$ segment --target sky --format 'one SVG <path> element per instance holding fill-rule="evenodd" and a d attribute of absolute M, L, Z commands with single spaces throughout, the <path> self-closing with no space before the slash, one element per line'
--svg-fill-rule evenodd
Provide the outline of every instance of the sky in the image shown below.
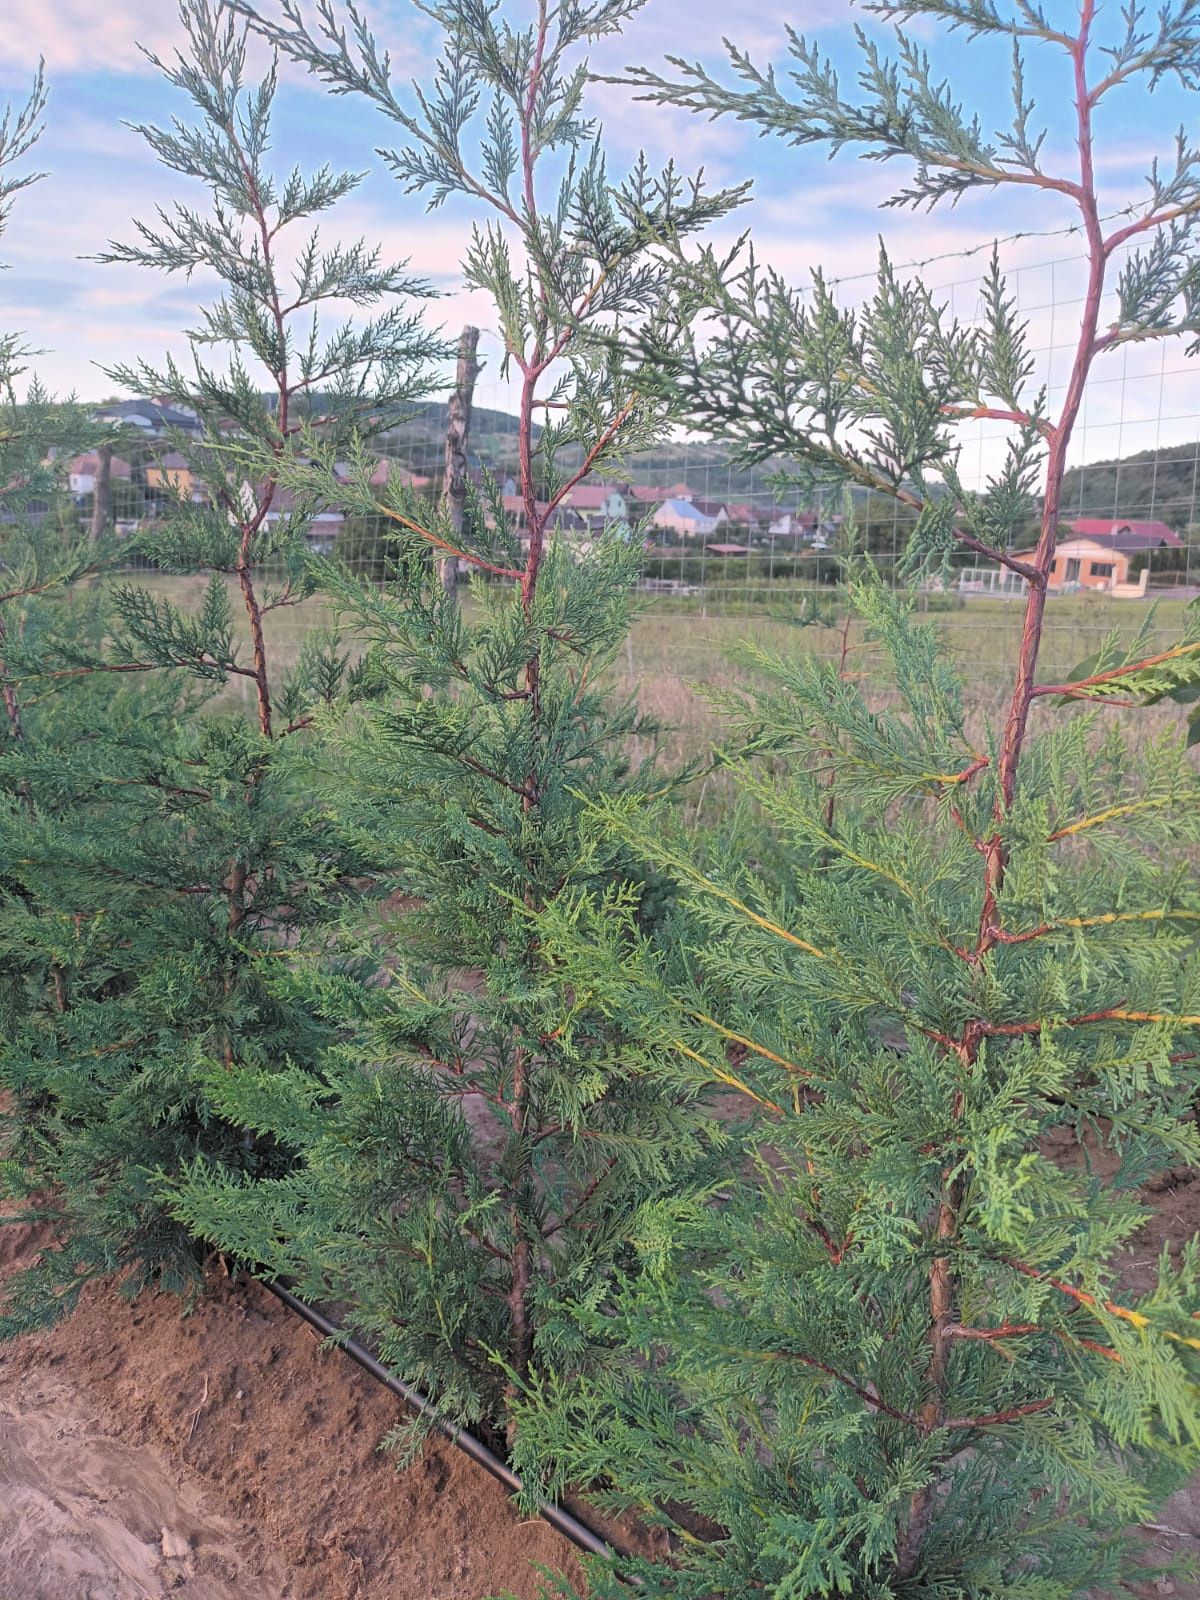
<path fill-rule="evenodd" d="M 46 130 L 35 161 L 49 176 L 21 196 L 0 245 L 0 329 L 23 329 L 40 352 L 36 368 L 55 390 L 89 397 L 114 392 L 105 365 L 187 350 L 181 335 L 210 286 L 85 259 L 134 234 L 133 221 L 184 195 L 179 178 L 160 169 L 130 122 L 162 123 L 188 108 L 137 46 L 168 56 L 182 36 L 172 0 L 4 0 L 0 8 L 0 99 L 20 99 L 41 57 L 52 92 Z M 603 119 L 612 168 L 630 163 L 640 150 L 690 169 L 703 164 L 713 184 L 754 179 L 754 199 L 718 236 L 752 228 L 758 252 L 798 284 L 819 264 L 851 301 L 867 291 L 881 232 L 895 261 L 928 263 L 917 270 L 967 318 L 977 307 L 977 285 L 990 239 L 1023 233 L 1002 249 L 1039 355 L 1039 376 L 1056 385 L 1069 354 L 1079 281 L 1077 237 L 1055 233 L 1075 221 L 1067 202 L 1022 191 L 976 195 L 932 214 L 880 209 L 906 175 L 899 166 L 796 149 L 726 120 L 716 122 L 635 102 L 619 85 L 596 84 L 590 108 Z M 469 319 L 483 327 L 481 403 L 507 405 L 512 395 L 499 378 L 494 312 L 462 286 L 459 263 L 473 214 L 460 203 L 430 213 L 385 173 L 374 148 L 398 133 L 364 103 L 338 98 L 290 65 L 283 70 L 273 139 L 280 166 L 332 164 L 369 172 L 361 188 L 326 220 L 325 237 L 368 238 L 433 282 L 440 294 L 429 315 L 452 333 Z M 631 62 L 660 63 L 669 52 L 719 61 L 723 30 L 761 64 L 786 68 L 786 25 L 817 39 L 852 78 L 856 24 L 882 40 L 885 30 L 851 0 L 741 0 L 650 0 L 623 34 L 593 55 L 595 69 L 615 73 Z M 1113 356 L 1093 389 L 1077 443 L 1076 458 L 1098 459 L 1200 435 L 1196 386 L 1179 349 L 1151 346 Z M 1113 210 L 1142 193 L 1151 156 L 1170 152 L 1176 126 L 1193 115 L 1181 92 L 1167 87 L 1151 97 L 1138 88 L 1113 101 L 1101 118 L 1099 173 L 1104 206 Z M 989 128 L 1006 123 L 1010 57 L 1003 41 L 972 41 L 922 25 L 919 30 L 936 63 Z M 398 80 L 429 79 L 434 61 L 429 33 L 408 0 L 365 0 L 367 15 L 394 58 Z M 1031 60 L 1030 84 L 1047 131 L 1047 161 L 1073 167 L 1070 84 L 1062 59 Z M 977 430 L 980 472 L 994 457 L 996 428 Z M 1051 18 L 1073 19 L 1075 0 L 1046 0 Z M 279 0 L 259 0 L 264 14 L 277 16 Z M 523 20 L 521 4 L 504 9 Z"/>

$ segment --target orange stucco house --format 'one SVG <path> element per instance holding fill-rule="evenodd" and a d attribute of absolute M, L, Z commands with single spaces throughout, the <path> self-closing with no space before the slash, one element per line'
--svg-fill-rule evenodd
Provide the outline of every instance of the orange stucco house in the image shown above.
<path fill-rule="evenodd" d="M 1049 589 L 1080 588 L 1112 593 L 1145 590 L 1148 571 L 1145 567 L 1138 579 L 1131 582 L 1129 572 L 1131 560 L 1138 553 L 1163 548 L 1180 548 L 1184 542 L 1162 521 L 1074 518 L 1062 528 L 1049 578 Z M 1026 560 L 1032 559 L 1034 550 L 1016 552 Z"/>
<path fill-rule="evenodd" d="M 145 473 L 146 486 L 153 491 L 194 498 L 197 481 L 188 460 L 180 452 L 170 451 L 146 466 Z"/>

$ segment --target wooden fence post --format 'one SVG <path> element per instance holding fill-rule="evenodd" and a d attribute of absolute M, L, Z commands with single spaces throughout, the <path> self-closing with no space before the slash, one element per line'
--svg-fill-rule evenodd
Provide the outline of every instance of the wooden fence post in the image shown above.
<path fill-rule="evenodd" d="M 444 493 L 454 532 L 455 542 L 461 542 L 468 478 L 468 445 L 474 389 L 479 369 L 477 354 L 479 330 L 469 325 L 462 330 L 459 343 L 455 386 L 449 397 L 445 454 Z M 458 574 L 458 559 L 449 555 L 442 560 L 440 570 L 443 587 L 451 597 L 456 593 Z"/>

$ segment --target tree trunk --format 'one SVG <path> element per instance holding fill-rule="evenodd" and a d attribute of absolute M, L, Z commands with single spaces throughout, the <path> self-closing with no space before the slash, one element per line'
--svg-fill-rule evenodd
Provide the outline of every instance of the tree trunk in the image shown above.
<path fill-rule="evenodd" d="M 474 389 L 479 369 L 477 354 L 479 329 L 467 325 L 460 336 L 455 387 L 449 398 L 445 452 L 444 503 L 448 509 L 453 529 L 453 543 L 461 545 L 468 475 L 468 445 Z M 441 581 L 448 595 L 455 596 L 458 580 L 458 560 L 453 556 L 446 556 L 441 563 Z"/>
<path fill-rule="evenodd" d="M 112 518 L 112 502 L 111 471 L 113 452 L 113 445 L 101 445 L 98 449 L 99 466 L 95 479 L 91 528 L 92 541 L 99 541 L 110 526 Z"/>

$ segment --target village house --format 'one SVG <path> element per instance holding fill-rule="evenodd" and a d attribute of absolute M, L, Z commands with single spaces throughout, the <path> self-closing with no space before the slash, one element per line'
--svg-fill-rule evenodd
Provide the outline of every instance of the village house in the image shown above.
<path fill-rule="evenodd" d="M 164 397 L 157 397 L 115 402 L 100 406 L 93 415 L 96 421 L 118 423 L 141 430 L 147 437 L 162 437 L 169 428 L 193 434 L 201 431 L 201 425 L 196 415 L 177 406 Z"/>
<path fill-rule="evenodd" d="M 67 476 L 70 493 L 78 499 L 94 493 L 101 465 L 99 454 L 94 452 L 75 457 L 68 463 Z M 132 481 L 131 463 L 115 455 L 111 458 L 110 479 Z"/>
<path fill-rule="evenodd" d="M 703 513 L 690 499 L 686 500 L 672 496 L 663 500 L 655 509 L 650 519 L 654 527 L 674 533 L 685 538 L 699 538 L 714 532 L 718 526 L 716 518 Z"/>
<path fill-rule="evenodd" d="M 767 508 L 755 506 L 748 502 L 730 502 L 723 509 L 723 517 L 719 519 L 722 524 L 733 528 L 744 528 L 750 533 L 760 537 L 768 533 L 770 524 L 775 514 L 774 506 Z"/>
<path fill-rule="evenodd" d="M 725 502 L 708 498 L 694 498 L 691 502 L 701 515 L 712 518 L 717 527 L 724 526 L 729 521 L 728 510 Z"/>
<path fill-rule="evenodd" d="M 180 452 L 169 451 L 146 465 L 144 476 L 147 490 L 153 493 L 182 497 L 195 501 L 203 501 L 208 495 L 202 483 L 196 476 L 188 460 Z"/>
<path fill-rule="evenodd" d="M 768 526 L 768 532 L 774 537 L 794 540 L 811 539 L 817 532 L 819 520 L 816 511 L 787 511 L 772 518 Z"/>
<path fill-rule="evenodd" d="M 428 488 L 433 481 L 430 477 L 416 473 L 393 458 L 385 457 L 378 460 L 369 477 L 369 484 L 375 488 L 382 488 L 391 483 L 417 491 Z M 334 477 L 347 484 L 352 476 L 352 467 L 348 461 L 337 461 L 333 469 Z"/>
<path fill-rule="evenodd" d="M 636 485 L 631 487 L 630 493 L 634 501 L 644 506 L 658 505 L 668 499 L 691 501 L 695 498 L 692 490 L 685 482 L 666 487 L 655 485 Z"/>
<path fill-rule="evenodd" d="M 549 528 L 556 532 L 576 534 L 588 532 L 588 524 L 584 517 L 573 507 L 561 503 L 550 515 Z M 502 498 L 502 505 L 512 529 L 527 539 L 527 522 L 525 502 L 522 496 L 515 494 L 504 494 Z M 538 502 L 538 511 L 545 513 L 547 502 Z"/>
<path fill-rule="evenodd" d="M 318 554 L 328 554 L 333 550 L 337 536 L 345 522 L 345 512 L 337 507 L 324 507 L 306 512 L 304 535 L 308 548 Z M 297 510 L 297 499 L 290 490 L 277 486 L 263 518 L 264 526 L 273 527 L 285 519 L 294 516 Z"/>
<path fill-rule="evenodd" d="M 380 460 L 370 476 L 370 484 L 376 488 L 382 488 L 389 484 L 395 484 L 416 491 L 424 490 L 432 484 L 432 478 L 416 473 L 393 458 L 385 457 Z M 339 475 L 346 476 L 344 469 Z"/>
<path fill-rule="evenodd" d="M 623 523 L 629 520 L 629 498 L 625 490 L 616 485 L 601 483 L 590 484 L 581 483 L 570 490 L 565 502 L 570 508 L 602 524 Z"/>
<path fill-rule="evenodd" d="M 1130 579 L 1130 566 L 1135 555 L 1160 549 L 1179 549 L 1185 542 L 1162 521 L 1076 518 L 1062 528 L 1050 571 L 1048 586 L 1050 590 L 1083 589 L 1109 593 L 1119 597 L 1135 597 L 1146 592 L 1150 567 L 1144 565 L 1137 579 Z M 1014 553 L 1026 561 L 1033 559 L 1034 549 Z"/>

